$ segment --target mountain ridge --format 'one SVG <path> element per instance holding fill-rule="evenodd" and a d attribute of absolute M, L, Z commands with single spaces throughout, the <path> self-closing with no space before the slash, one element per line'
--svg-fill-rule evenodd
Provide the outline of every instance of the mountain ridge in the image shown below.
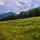
<path fill-rule="evenodd" d="M 16 16 L 17 14 L 13 12 L 7 12 L 9 13 L 2 14 L 0 15 L 0 19 L 7 18 L 9 16 Z"/>

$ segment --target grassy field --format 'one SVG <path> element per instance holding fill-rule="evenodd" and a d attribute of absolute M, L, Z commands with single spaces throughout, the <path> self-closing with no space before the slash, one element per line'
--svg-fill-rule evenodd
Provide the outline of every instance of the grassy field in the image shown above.
<path fill-rule="evenodd" d="M 40 40 L 40 17 L 30 17 L 32 18 L 27 18 L 14 20 L 4 21 L 0 21 L 0 40 Z"/>

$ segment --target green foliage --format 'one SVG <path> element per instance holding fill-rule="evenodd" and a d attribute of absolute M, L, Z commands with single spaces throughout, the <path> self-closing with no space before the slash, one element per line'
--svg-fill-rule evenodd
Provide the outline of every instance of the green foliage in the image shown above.
<path fill-rule="evenodd" d="M 26 11 L 22 11 L 19 15 L 21 16 L 18 17 L 25 18 L 31 17 L 40 16 L 40 7 L 37 8 L 35 8 L 25 12 Z"/>
<path fill-rule="evenodd" d="M 20 18 L 27 18 L 28 16 L 28 12 L 26 12 L 22 11 L 19 15 Z"/>

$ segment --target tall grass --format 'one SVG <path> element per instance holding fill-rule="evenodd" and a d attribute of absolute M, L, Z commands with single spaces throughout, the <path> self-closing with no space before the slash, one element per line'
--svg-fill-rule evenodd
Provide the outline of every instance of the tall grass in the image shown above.
<path fill-rule="evenodd" d="M 32 18 L 27 18 L 14 20 L 4 21 L 0 21 L 0 40 L 40 40 L 40 17 L 30 17 Z"/>

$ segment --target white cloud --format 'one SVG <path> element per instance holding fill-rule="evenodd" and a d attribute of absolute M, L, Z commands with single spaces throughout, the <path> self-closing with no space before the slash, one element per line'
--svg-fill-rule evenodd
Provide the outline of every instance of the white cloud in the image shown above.
<path fill-rule="evenodd" d="M 4 0 L 3 2 L 3 0 L 1 2 L 0 0 L 0 5 L 3 5 L 4 5 L 4 9 L 5 12 L 5 9 L 8 13 L 8 11 L 12 11 L 17 13 L 23 10 L 28 10 L 34 7 L 38 7 L 40 4 L 40 0 L 9 0 L 11 1 L 8 0 Z M 4 3 L 4 2 L 5 1 L 5 6 Z M 3 8 L 2 7 L 2 9 L 3 9 Z M 1 9 L 0 8 L 0 10 L 1 10 Z"/>
<path fill-rule="evenodd" d="M 4 5 L 4 2 L 1 0 L 0 1 L 0 5 Z"/>

